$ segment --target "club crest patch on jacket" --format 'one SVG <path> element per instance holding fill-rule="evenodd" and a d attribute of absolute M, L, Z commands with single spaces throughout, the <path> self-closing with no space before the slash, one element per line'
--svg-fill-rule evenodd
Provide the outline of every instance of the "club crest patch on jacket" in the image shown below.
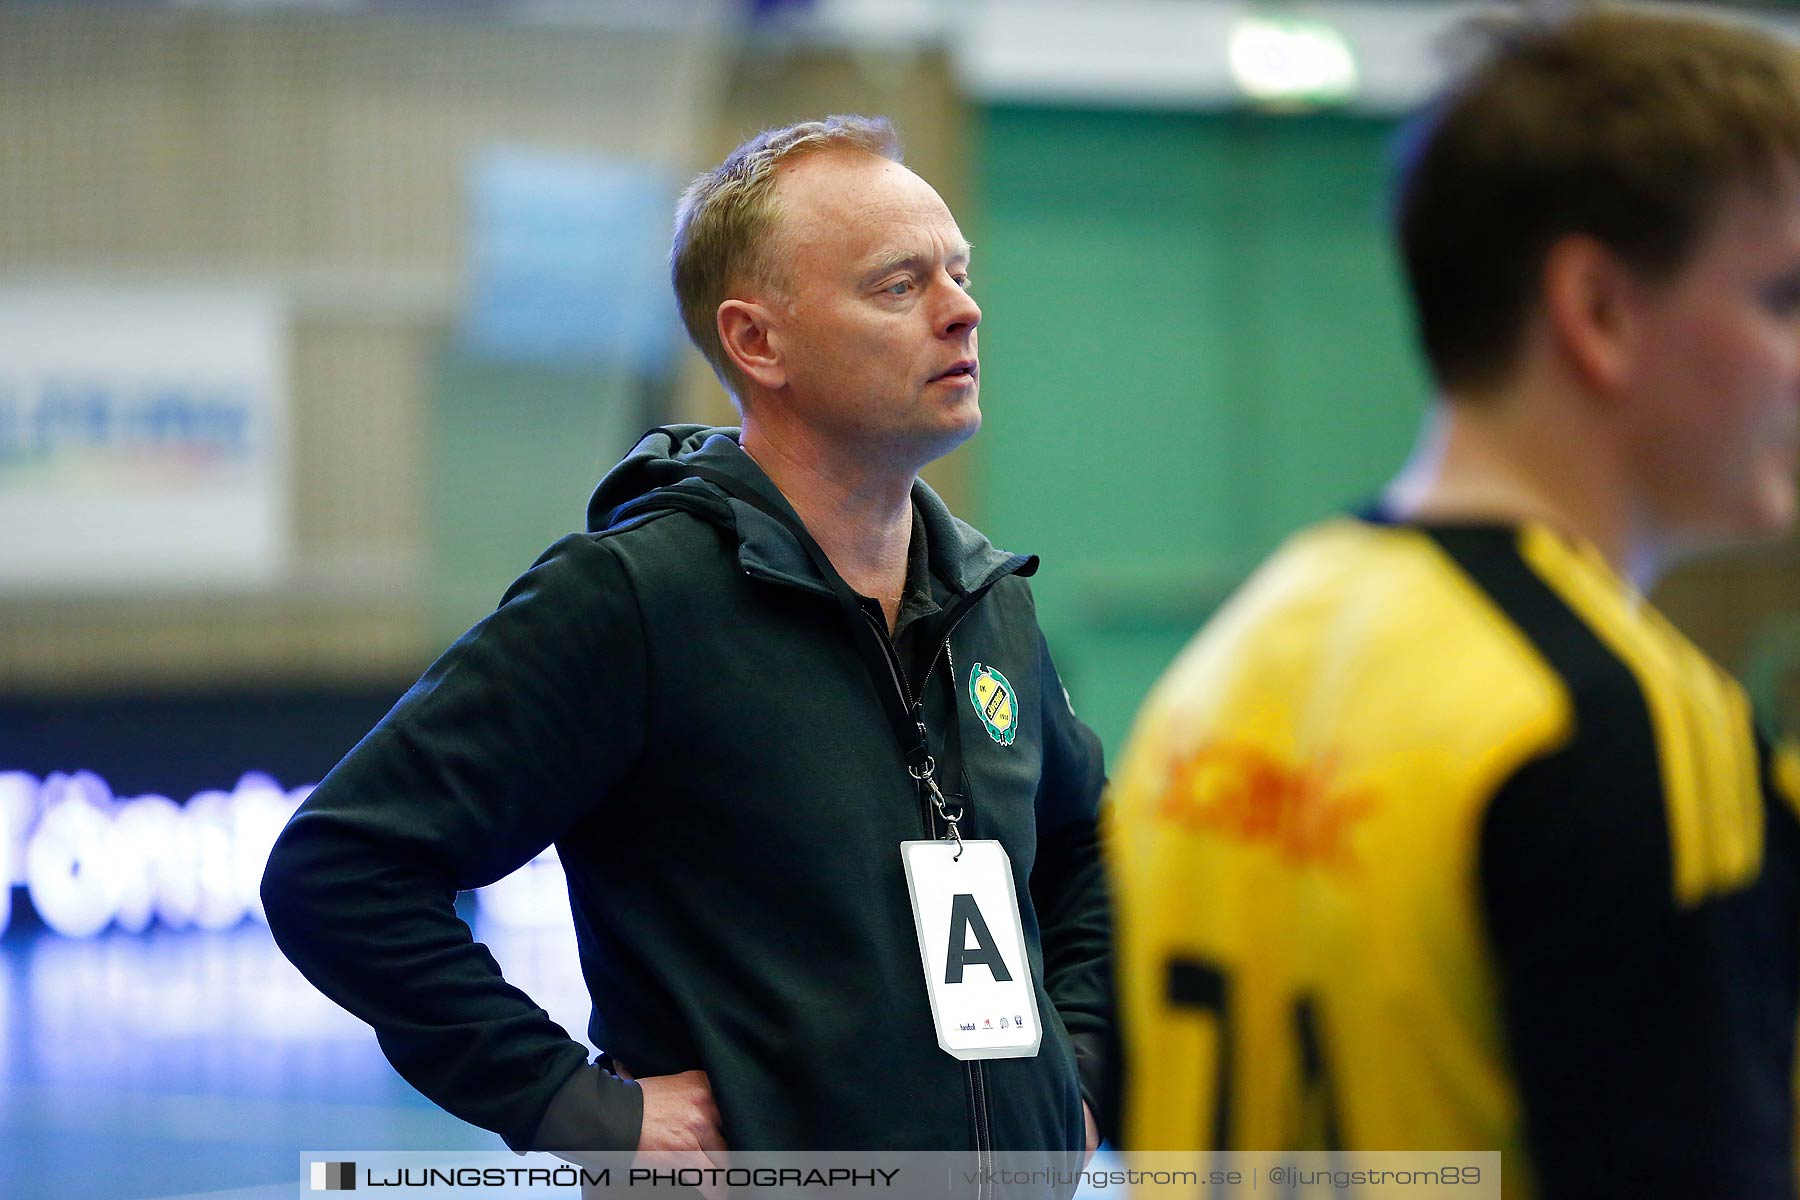
<path fill-rule="evenodd" d="M 971 668 L 969 680 L 969 695 L 972 706 L 981 719 L 993 741 L 1002 745 L 1012 745 L 1017 731 L 1018 715 L 1016 692 L 1004 675 L 994 668 L 976 661 Z"/>

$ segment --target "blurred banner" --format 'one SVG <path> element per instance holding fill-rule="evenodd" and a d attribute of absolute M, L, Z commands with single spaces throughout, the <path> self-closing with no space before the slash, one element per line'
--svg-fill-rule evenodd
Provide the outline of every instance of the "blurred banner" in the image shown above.
<path fill-rule="evenodd" d="M 0 286 L 0 592 L 178 590 L 270 584 L 289 561 L 286 315 L 273 295 L 256 289 L 48 284 Z"/>
<path fill-rule="evenodd" d="M 26 771 L 0 770 L 0 935 L 8 930 L 17 904 L 58 936 L 80 939 L 111 931 L 137 935 L 153 929 L 224 931 L 250 920 L 266 924 L 259 885 L 278 833 L 314 787 L 311 782 L 288 788 L 263 771 L 244 772 L 229 791 L 209 787 L 180 802 L 164 794 L 116 795 L 109 781 L 93 771 L 53 772 L 41 779 Z M 501 879 L 475 890 L 471 916 L 478 914 L 492 929 L 570 929 L 567 883 L 556 848 L 552 845 Z"/>

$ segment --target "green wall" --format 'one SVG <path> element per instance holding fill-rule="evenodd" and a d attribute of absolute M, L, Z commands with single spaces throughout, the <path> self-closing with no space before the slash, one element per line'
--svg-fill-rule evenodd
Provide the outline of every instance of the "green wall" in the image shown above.
<path fill-rule="evenodd" d="M 1345 118 L 1095 112 L 1037 108 L 987 108 L 976 117 L 976 292 L 983 306 L 983 432 L 974 445 L 979 520 L 999 544 L 1044 556 L 1035 588 L 1046 630 L 1077 706 L 1115 754 L 1143 692 L 1230 586 L 1289 530 L 1370 496 L 1406 454 L 1427 388 L 1415 356 L 1383 219 L 1388 123 Z"/>

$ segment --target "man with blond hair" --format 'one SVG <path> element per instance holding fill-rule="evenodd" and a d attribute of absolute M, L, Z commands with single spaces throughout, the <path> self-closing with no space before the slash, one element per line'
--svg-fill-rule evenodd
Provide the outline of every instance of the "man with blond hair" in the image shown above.
<path fill-rule="evenodd" d="M 1794 1041 L 1800 981 L 1800 844 L 1794 758 L 1760 744 L 1743 690 L 1644 601 L 1644 590 L 1677 554 L 1792 526 L 1800 429 L 1800 52 L 1768 36 L 1690 16 L 1608 8 L 1496 30 L 1492 49 L 1407 131 L 1397 185 L 1398 236 L 1423 346 L 1441 390 L 1414 457 L 1375 507 L 1300 532 L 1257 572 L 1178 661 L 1145 705 L 1115 791 L 1122 1020 L 1129 1040 L 1125 1136 L 1133 1147 L 1500 1150 L 1507 1197 L 1793 1197 Z"/>
<path fill-rule="evenodd" d="M 760 134 L 691 184 L 678 211 L 671 270 L 683 321 L 741 410 L 742 429 L 655 429 L 598 485 L 585 534 L 558 541 L 318 787 L 279 839 L 263 887 L 271 927 L 284 951 L 323 991 L 374 1026 L 394 1066 L 428 1097 L 522 1149 L 675 1151 L 717 1165 L 727 1150 L 1091 1150 L 1110 1008 L 1109 915 L 1093 824 L 1103 773 L 1097 740 L 1073 715 L 1036 623 L 1026 580 L 1037 560 L 999 550 L 951 514 L 916 474 L 979 427 L 978 305 L 968 292 L 970 248 L 938 194 L 904 166 L 886 121 L 840 116 Z M 554 843 L 567 874 L 600 1065 L 504 979 L 452 912 L 454 891 L 499 879 Z M 955 1012 L 973 984 L 997 997 L 981 1014 Z"/>

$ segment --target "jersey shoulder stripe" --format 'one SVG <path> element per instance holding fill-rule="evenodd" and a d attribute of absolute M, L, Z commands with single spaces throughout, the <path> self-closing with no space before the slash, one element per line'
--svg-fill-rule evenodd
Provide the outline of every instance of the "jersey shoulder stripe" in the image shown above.
<path fill-rule="evenodd" d="M 1648 795 L 1661 797 L 1669 867 L 1669 888 L 1677 906 L 1688 907 L 1749 884 L 1761 870 L 1764 826 L 1754 728 L 1743 689 L 1612 574 L 1597 555 L 1538 525 L 1515 529 L 1496 527 L 1439 527 L 1428 530 L 1439 546 L 1525 634 L 1566 685 L 1575 707 L 1575 730 L 1570 755 L 1609 786 L 1591 802 L 1602 805 Z"/>

